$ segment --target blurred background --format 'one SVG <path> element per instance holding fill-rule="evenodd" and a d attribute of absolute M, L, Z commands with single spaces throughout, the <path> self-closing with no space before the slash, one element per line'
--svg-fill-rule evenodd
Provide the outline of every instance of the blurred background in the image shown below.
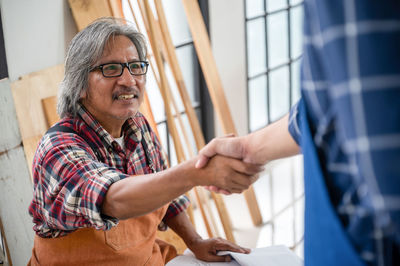
<path fill-rule="evenodd" d="M 290 0 L 198 0 L 199 6 L 210 38 L 212 51 L 232 118 L 239 136 L 255 131 L 275 121 L 287 113 L 300 96 L 299 74 L 302 51 L 302 26 L 303 12 L 302 1 Z M 5 88 L 27 75 L 63 64 L 69 42 L 78 31 L 70 6 L 68 0 L 0 0 L 1 23 L 0 56 L 0 80 L 6 79 L 6 85 L 0 86 L 3 108 L 0 112 L 1 116 L 11 117 L 13 106 L 11 94 Z M 282 244 L 290 247 L 302 258 L 303 222 L 304 217 L 302 156 L 271 162 L 254 186 L 255 195 L 262 218 L 261 223 L 254 225 L 243 195 L 223 196 L 232 225 L 233 234 L 237 243 L 251 248 Z M 18 126 L 14 126 L 15 138 L 2 133 L 0 156 L 0 214 L 1 222 L 0 261 L 5 264 L 9 263 L 3 235 L 7 240 L 9 249 L 8 253 L 15 265 L 28 261 L 31 254 L 33 234 L 31 219 L 26 211 L 32 195 L 29 169 L 22 151 Z M 181 0 L 161 0 L 169 30 L 190 99 L 194 108 L 206 141 L 224 134 L 214 109 L 194 45 L 186 14 Z M 169 134 L 163 102 L 153 71 L 148 71 L 147 90 L 150 103 L 162 144 L 168 155 L 171 165 L 178 163 L 173 140 Z M 197 202 L 193 201 L 196 228 L 202 236 L 208 237 Z M 182 101 L 177 97 L 177 107 L 185 127 L 189 127 L 189 121 Z M 134 21 L 128 0 L 122 0 L 122 6 L 126 19 Z M 138 17 L 138 29 L 146 34 L 136 1 L 132 0 L 131 4 Z M 225 237 L 221 222 L 216 219 L 216 234 Z M 193 150 L 197 150 L 194 137 L 189 134 L 189 142 Z M 166 74 L 169 80 L 173 80 L 172 70 L 166 65 Z M 177 86 L 171 82 L 171 90 L 174 95 L 179 94 Z M 211 211 L 218 217 L 214 202 L 210 199 Z M 16 142 L 12 146 L 9 138 Z M 153 1 L 149 1 L 154 11 Z"/>

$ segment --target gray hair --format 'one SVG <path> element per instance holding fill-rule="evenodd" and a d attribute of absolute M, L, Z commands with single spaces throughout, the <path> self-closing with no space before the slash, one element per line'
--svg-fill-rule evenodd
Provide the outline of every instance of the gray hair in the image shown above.
<path fill-rule="evenodd" d="M 90 70 L 97 61 L 101 58 L 104 49 L 108 41 L 116 36 L 122 35 L 128 37 L 136 47 L 140 60 L 145 60 L 147 52 L 145 39 L 143 35 L 137 31 L 135 27 L 129 22 L 124 19 L 106 18 L 102 18 L 95 21 L 77 34 L 71 41 L 67 54 L 65 64 L 65 75 L 60 87 L 58 98 L 57 109 L 58 114 L 62 118 L 69 115 L 75 117 L 78 109 L 78 103 L 83 92 L 85 92 L 88 86 L 88 77 Z"/>

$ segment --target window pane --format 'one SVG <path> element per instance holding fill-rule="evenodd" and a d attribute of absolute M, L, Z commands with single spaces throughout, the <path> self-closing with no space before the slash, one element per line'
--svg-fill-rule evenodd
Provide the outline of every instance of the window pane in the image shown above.
<path fill-rule="evenodd" d="M 259 14 L 264 12 L 264 5 L 263 0 L 247 0 L 246 3 L 246 17 L 248 18 Z"/>
<path fill-rule="evenodd" d="M 250 131 L 256 130 L 266 125 L 268 121 L 267 104 L 267 80 L 265 75 L 249 81 L 249 109 Z"/>
<path fill-rule="evenodd" d="M 153 70 L 150 68 L 146 76 L 147 80 L 146 81 L 146 91 L 147 91 L 154 118 L 156 122 L 159 122 L 165 119 L 164 105 L 162 97 L 157 84 L 154 77 Z"/>
<path fill-rule="evenodd" d="M 276 14 L 270 15 L 267 17 L 268 37 L 268 44 L 269 64 L 269 68 L 273 67 L 288 61 L 288 32 L 287 11 L 283 11 Z"/>
<path fill-rule="evenodd" d="M 290 4 L 293 5 L 303 2 L 302 0 L 290 0 Z"/>
<path fill-rule="evenodd" d="M 163 0 L 163 6 L 168 26 L 174 45 L 176 45 L 186 41 L 191 38 L 190 32 L 187 21 L 185 12 L 181 0 Z"/>
<path fill-rule="evenodd" d="M 303 19 L 303 8 L 302 6 L 298 6 L 298 7 L 291 9 L 291 21 L 290 25 L 291 29 L 291 54 L 292 58 L 295 58 L 302 54 L 302 41 Z"/>
<path fill-rule="evenodd" d="M 287 0 L 266 0 L 266 4 L 267 12 L 270 12 L 275 11 L 280 9 L 288 7 L 287 6 Z"/>
<path fill-rule="evenodd" d="M 270 74 L 270 99 L 269 104 L 270 102 L 271 121 L 275 121 L 287 113 L 289 109 L 289 74 L 288 67 L 286 66 L 273 71 Z"/>
<path fill-rule="evenodd" d="M 265 71 L 266 67 L 266 58 L 265 29 L 264 18 L 259 18 L 259 19 L 247 22 L 247 32 L 248 44 L 247 48 L 248 56 L 248 71 L 250 77 L 258 73 Z"/>
<path fill-rule="evenodd" d="M 170 166 L 174 166 L 178 164 L 177 159 L 174 143 L 172 136 L 169 134 L 168 133 L 169 137 L 169 142 L 170 140 L 169 145 L 170 143 L 169 148 L 170 152 L 169 156 L 170 160 Z"/>
<path fill-rule="evenodd" d="M 269 175 L 269 171 L 266 171 L 261 173 L 256 186 L 254 186 L 254 189 L 256 196 L 260 209 L 261 215 L 262 213 L 263 222 L 266 222 L 272 218 L 271 213 L 271 198 L 273 193 L 271 193 L 271 176 Z"/>
<path fill-rule="evenodd" d="M 168 154 L 167 139 L 167 133 L 166 126 L 166 122 L 163 122 L 157 125 L 158 132 L 160 136 L 160 140 L 163 150 L 166 154 Z"/>
<path fill-rule="evenodd" d="M 291 70 L 292 88 L 292 101 L 291 105 L 292 105 L 297 102 L 300 98 L 300 60 L 297 60 L 291 64 Z"/>
<path fill-rule="evenodd" d="M 196 88 L 199 83 L 199 71 L 197 61 L 195 57 L 195 53 L 193 45 L 187 45 L 189 46 L 184 46 L 177 49 L 176 50 L 177 55 L 179 64 L 183 75 L 187 91 L 193 103 L 194 102 L 199 102 L 200 98 L 199 97 L 199 92 Z"/>
<path fill-rule="evenodd" d="M 274 222 L 275 228 L 274 245 L 278 245 L 293 246 L 295 237 L 294 233 L 293 222 L 294 218 L 293 207 L 291 207 L 286 210 L 275 219 L 275 224 Z"/>
<path fill-rule="evenodd" d="M 272 183 L 273 197 L 274 195 L 273 202 L 273 208 L 275 213 L 279 212 L 291 203 L 293 195 L 292 194 L 292 187 L 291 158 L 287 158 L 277 162 L 272 169 L 272 179 L 273 177 Z"/>

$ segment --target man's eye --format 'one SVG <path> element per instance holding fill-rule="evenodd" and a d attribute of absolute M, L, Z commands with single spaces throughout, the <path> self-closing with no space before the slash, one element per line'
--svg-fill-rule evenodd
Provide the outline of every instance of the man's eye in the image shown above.
<path fill-rule="evenodd" d="M 138 63 L 131 63 L 130 66 L 131 69 L 135 69 L 142 68 L 140 64 Z"/>
<path fill-rule="evenodd" d="M 104 70 L 109 71 L 118 70 L 120 67 L 121 66 L 116 64 L 112 64 L 110 65 L 104 65 L 103 68 Z"/>

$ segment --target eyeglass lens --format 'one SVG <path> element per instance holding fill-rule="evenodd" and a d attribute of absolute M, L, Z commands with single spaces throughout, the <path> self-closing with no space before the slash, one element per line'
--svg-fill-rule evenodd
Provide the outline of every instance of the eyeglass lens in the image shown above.
<path fill-rule="evenodd" d="M 103 75 L 106 76 L 112 77 L 113 76 L 118 76 L 122 74 L 124 68 L 122 64 L 110 63 L 112 64 L 106 64 L 102 66 Z M 146 73 L 147 64 L 144 62 L 132 62 L 128 64 L 130 73 L 133 75 L 142 75 Z"/>

